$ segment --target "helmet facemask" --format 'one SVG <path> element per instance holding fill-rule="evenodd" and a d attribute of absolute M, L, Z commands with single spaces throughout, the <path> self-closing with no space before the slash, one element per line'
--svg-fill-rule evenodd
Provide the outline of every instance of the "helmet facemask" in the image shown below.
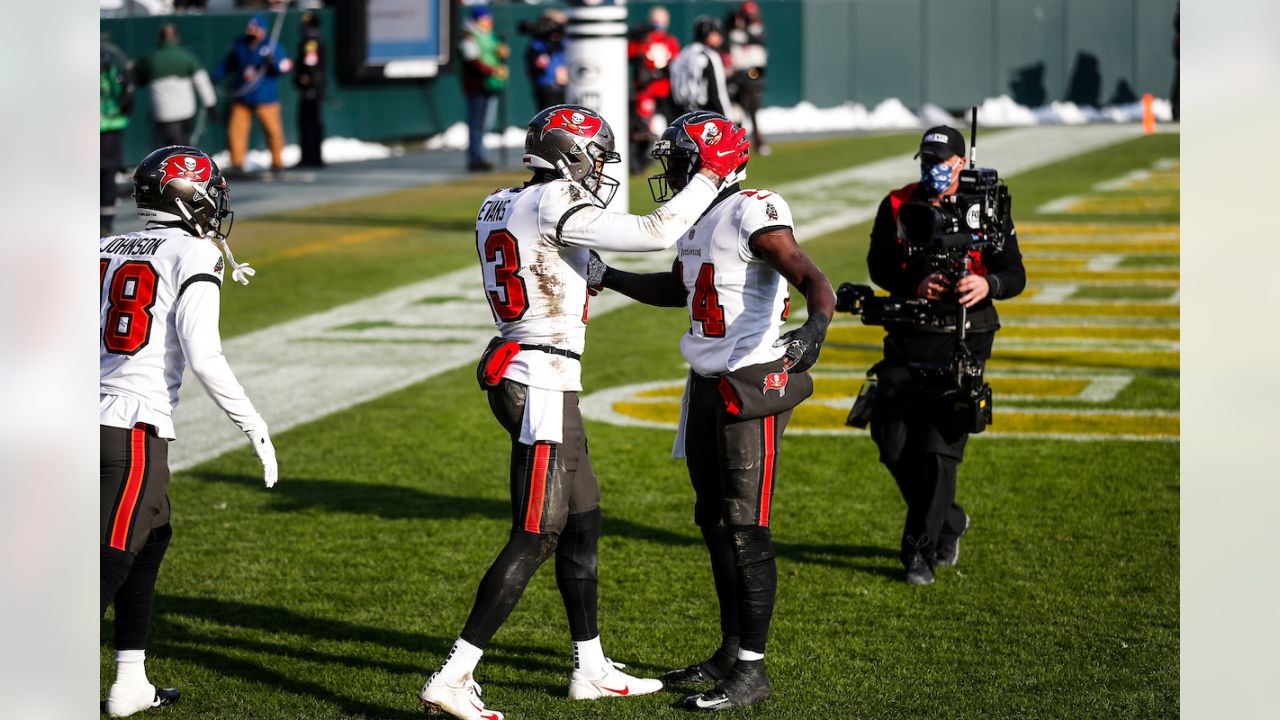
<path fill-rule="evenodd" d="M 697 171 L 700 164 L 697 156 L 678 148 L 673 147 L 671 141 L 663 139 L 656 142 L 651 156 L 660 162 L 662 172 L 648 178 L 652 198 L 656 202 L 664 202 L 670 199 L 687 185 Z"/>
<path fill-rule="evenodd" d="M 603 173 L 605 164 L 621 163 L 621 157 L 619 153 L 610 150 L 593 141 L 588 144 L 586 151 L 592 162 L 591 170 L 579 181 L 592 195 L 602 208 L 607 207 L 614 197 L 620 185 L 618 180 Z"/>

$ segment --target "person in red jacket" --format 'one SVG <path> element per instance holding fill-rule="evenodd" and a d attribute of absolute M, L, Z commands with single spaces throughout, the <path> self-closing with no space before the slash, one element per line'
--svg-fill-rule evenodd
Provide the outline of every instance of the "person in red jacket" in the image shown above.
<path fill-rule="evenodd" d="M 670 17 L 668 12 L 662 5 L 651 8 L 648 24 L 636 28 L 628 42 L 628 56 L 633 65 L 633 93 L 638 98 L 642 97 L 652 99 L 656 112 L 663 114 L 666 123 L 674 119 L 669 72 L 669 65 L 681 49 L 677 39 L 668 32 Z"/>

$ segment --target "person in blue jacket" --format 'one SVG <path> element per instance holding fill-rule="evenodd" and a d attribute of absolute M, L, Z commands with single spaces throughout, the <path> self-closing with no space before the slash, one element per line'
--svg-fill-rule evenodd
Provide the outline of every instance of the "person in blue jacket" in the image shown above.
<path fill-rule="evenodd" d="M 272 158 L 272 169 L 282 169 L 284 165 L 282 157 L 284 138 L 279 99 L 278 77 L 291 71 L 292 62 L 278 43 L 268 37 L 269 23 L 266 14 L 258 14 L 251 18 L 243 35 L 237 38 L 232 47 L 214 73 L 213 78 L 216 83 L 228 77 L 228 93 L 231 100 L 227 131 L 231 165 L 243 171 L 248 147 L 252 118 L 256 116 L 267 136 Z"/>

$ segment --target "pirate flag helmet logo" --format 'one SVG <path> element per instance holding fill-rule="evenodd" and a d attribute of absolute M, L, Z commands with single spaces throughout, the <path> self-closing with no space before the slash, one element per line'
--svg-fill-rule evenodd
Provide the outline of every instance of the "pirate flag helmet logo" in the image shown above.
<path fill-rule="evenodd" d="M 187 180 L 194 183 L 205 183 L 211 178 L 213 165 L 211 159 L 202 153 L 198 155 L 190 155 L 184 154 L 170 156 L 163 165 L 163 174 L 160 182 L 162 191 L 171 182 L 177 179 Z"/>
<path fill-rule="evenodd" d="M 227 184 L 218 167 L 207 154 L 194 147 L 182 146 L 171 146 L 152 151 L 138 166 L 134 174 L 134 196 L 140 216 L 151 222 L 179 226 L 200 237 L 212 236 L 225 237 L 229 232 L 232 215 Z"/>
<path fill-rule="evenodd" d="M 569 180 L 579 184 L 592 196 L 594 203 L 602 207 L 607 206 L 618 188 L 619 181 L 603 173 L 605 164 L 620 163 L 621 157 L 616 151 L 613 131 L 603 117 L 588 108 L 578 105 L 558 105 L 542 110 L 529 121 L 525 142 L 523 164 L 542 179 L 553 178 Z"/>
<path fill-rule="evenodd" d="M 562 130 L 583 137 L 594 137 L 600 130 L 603 124 L 603 119 L 585 108 L 576 108 L 571 106 L 559 109 L 549 114 L 541 130 L 542 137 L 552 130 Z"/>

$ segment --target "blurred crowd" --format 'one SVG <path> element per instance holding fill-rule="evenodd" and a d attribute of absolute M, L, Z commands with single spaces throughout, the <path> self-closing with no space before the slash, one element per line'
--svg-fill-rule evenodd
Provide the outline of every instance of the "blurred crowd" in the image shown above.
<path fill-rule="evenodd" d="M 132 60 L 104 34 L 102 41 L 101 104 L 103 228 L 109 231 L 114 210 L 114 176 L 123 168 L 123 134 L 131 119 L 135 89 L 149 91 L 156 144 L 194 144 L 208 122 L 226 122 L 230 174 L 243 174 L 253 123 L 260 125 L 271 153 L 271 173 L 283 169 L 284 134 L 278 83 L 288 75 L 298 91 L 297 122 L 302 167 L 322 168 L 321 146 L 324 135 L 321 111 L 327 87 L 325 48 L 317 14 L 303 14 L 301 40 L 292 54 L 278 42 L 284 13 L 254 14 L 217 66 L 209 70 L 184 46 L 177 26 L 167 23 L 160 28 L 154 52 Z M 755 0 L 733 5 L 723 19 L 701 14 L 692 21 L 689 43 L 682 47 L 665 6 L 652 7 L 646 22 L 630 29 L 627 42 L 630 79 L 631 172 L 645 173 L 656 132 L 682 113 L 706 108 L 751 126 L 756 154 L 768 155 L 769 149 L 756 120 L 764 92 L 767 58 L 765 26 Z M 510 48 L 495 32 L 493 16 L 487 4 L 463 0 L 457 58 L 469 133 L 467 168 L 473 171 L 491 170 L 483 148 L 484 132 L 493 127 L 498 98 L 507 90 Z M 537 110 L 566 102 L 569 73 L 565 52 L 566 12 L 549 8 L 534 19 L 521 22 L 516 30 L 529 38 L 522 60 Z M 250 8 L 279 11 L 300 5 L 292 0 L 101 0 L 104 16 L 114 14 L 192 12 Z"/>
<path fill-rule="evenodd" d="M 293 56 L 278 41 L 285 14 L 258 13 L 249 19 L 243 33 L 233 39 L 219 64 L 210 73 L 193 52 L 184 47 L 176 24 L 161 24 L 153 52 L 138 58 L 130 58 L 104 33 L 101 39 L 100 68 L 101 229 L 106 234 L 112 230 L 117 199 L 115 177 L 124 167 L 124 132 L 132 121 L 135 91 L 147 88 L 156 145 L 192 145 L 199 141 L 205 122 L 226 122 L 230 166 L 222 170 L 229 175 L 245 174 L 250 135 L 255 120 L 262 129 L 271 153 L 271 172 L 283 170 L 284 131 L 278 83 L 287 75 L 298 90 L 297 121 L 301 152 L 300 167 L 322 168 L 321 146 L 324 134 L 321 109 L 327 86 L 325 50 L 318 14 L 308 11 L 301 16 L 300 41 Z"/>

